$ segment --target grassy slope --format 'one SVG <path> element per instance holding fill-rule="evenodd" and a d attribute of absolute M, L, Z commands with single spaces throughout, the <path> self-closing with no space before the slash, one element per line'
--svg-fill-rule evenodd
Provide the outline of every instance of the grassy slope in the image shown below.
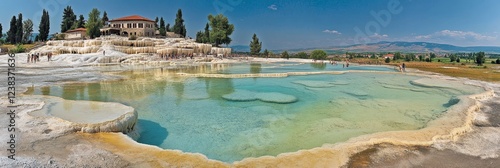
<path fill-rule="evenodd" d="M 450 63 L 448 58 L 441 58 L 443 62 L 437 62 L 437 60 L 433 60 L 435 61 L 430 63 L 426 62 L 404 62 L 408 68 L 413 68 L 425 71 L 440 73 L 448 76 L 459 77 L 463 77 L 471 79 L 487 81 L 492 82 L 500 82 L 500 64 L 490 64 L 491 60 L 487 60 L 487 63 L 483 64 L 488 68 L 484 68 L 483 66 L 477 66 L 473 63 L 465 63 L 466 60 L 461 60 L 461 63 Z M 376 61 L 373 59 L 356 59 L 351 62 L 365 63 L 372 62 Z M 395 66 L 399 65 L 403 63 L 403 60 L 395 63 L 392 62 L 385 65 L 391 65 Z M 379 59 L 380 63 L 384 60 Z M 466 65 L 462 65 L 463 62 Z"/>

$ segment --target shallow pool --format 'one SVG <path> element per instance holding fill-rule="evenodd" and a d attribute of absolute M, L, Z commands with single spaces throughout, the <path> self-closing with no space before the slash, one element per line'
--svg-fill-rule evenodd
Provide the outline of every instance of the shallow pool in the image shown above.
<path fill-rule="evenodd" d="M 155 69 L 127 71 L 123 73 L 128 79 L 95 83 L 86 83 L 66 84 L 59 86 L 36 88 L 29 90 L 28 94 L 52 95 L 72 100 L 86 100 L 119 102 L 134 107 L 139 114 L 139 127 L 141 131 L 139 142 L 158 146 L 165 149 L 177 149 L 187 152 L 201 153 L 212 159 L 231 162 L 245 158 L 272 155 L 319 147 L 326 143 L 342 142 L 356 136 L 378 132 L 396 130 L 415 130 L 425 127 L 428 122 L 440 116 L 451 106 L 459 102 L 456 96 L 482 92 L 481 88 L 465 85 L 457 84 L 452 87 L 441 86 L 437 87 L 418 85 L 414 81 L 422 77 L 412 76 L 399 73 L 376 73 L 394 71 L 382 66 L 352 66 L 346 69 L 341 66 L 308 64 L 272 63 L 274 64 L 225 64 L 188 67 L 177 69 Z M 336 75 L 315 75 L 291 76 L 284 78 L 189 78 L 176 75 L 177 72 L 190 73 L 223 73 L 227 74 L 248 73 L 311 72 L 316 71 L 343 71 L 345 70 L 359 70 L 371 72 L 354 72 Z"/>

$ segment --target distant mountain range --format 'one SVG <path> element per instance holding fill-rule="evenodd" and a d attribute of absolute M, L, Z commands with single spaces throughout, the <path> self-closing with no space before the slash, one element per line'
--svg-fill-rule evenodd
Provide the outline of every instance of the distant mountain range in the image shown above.
<path fill-rule="evenodd" d="M 381 42 L 366 44 L 361 44 L 345 46 L 325 47 L 312 48 L 296 49 L 291 49 L 287 51 L 291 52 L 310 51 L 317 49 L 321 49 L 324 50 L 328 53 L 334 53 L 357 52 L 388 52 L 421 53 L 426 53 L 430 52 L 441 53 L 473 52 L 478 52 L 482 51 L 488 53 L 500 53 L 500 47 L 492 46 L 479 46 L 463 47 L 446 44 L 442 44 L 425 42 L 393 42 L 381 41 Z M 237 45 L 239 46 L 230 46 L 234 51 L 245 52 L 249 52 L 249 46 Z M 285 50 L 273 50 L 273 52 L 279 52 Z"/>

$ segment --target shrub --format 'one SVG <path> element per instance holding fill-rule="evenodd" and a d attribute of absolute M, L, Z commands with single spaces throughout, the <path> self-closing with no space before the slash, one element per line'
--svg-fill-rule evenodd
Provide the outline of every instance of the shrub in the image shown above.
<path fill-rule="evenodd" d="M 311 53 L 310 57 L 314 60 L 322 60 L 326 59 L 326 52 L 322 50 L 315 50 Z"/>
<path fill-rule="evenodd" d="M 500 64 L 500 58 L 499 57 L 496 61 L 496 64 Z"/>
<path fill-rule="evenodd" d="M 496 64 L 496 62 L 495 61 L 491 61 L 491 64 Z"/>
<path fill-rule="evenodd" d="M 390 63 L 390 59 L 391 60 L 389 57 L 385 59 L 385 63 Z"/>
<path fill-rule="evenodd" d="M 21 53 L 26 51 L 26 50 L 23 45 L 19 44 L 17 44 L 15 48 L 10 50 L 9 52 L 14 53 Z"/>

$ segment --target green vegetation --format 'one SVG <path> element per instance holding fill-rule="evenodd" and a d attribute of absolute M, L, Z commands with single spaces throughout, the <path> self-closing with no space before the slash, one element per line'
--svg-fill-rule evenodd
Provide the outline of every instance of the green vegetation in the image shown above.
<path fill-rule="evenodd" d="M 48 38 L 48 36 L 50 28 L 50 24 L 49 13 L 44 9 L 43 8 L 43 13 L 40 21 L 39 28 L 39 32 L 38 39 L 34 40 L 37 41 L 46 41 Z"/>
<path fill-rule="evenodd" d="M 3 32 L 2 28 L 2 24 L 0 22 L 0 39 L 3 37 L 2 30 Z"/>
<path fill-rule="evenodd" d="M 18 16 L 16 23 L 16 36 L 15 34 L 16 43 L 22 43 L 23 35 L 23 26 L 22 15 L 23 14 L 19 13 Z"/>
<path fill-rule="evenodd" d="M 31 19 L 29 19 L 23 22 L 23 35 L 22 42 L 25 43 L 31 43 L 30 39 L 28 38 L 30 38 L 33 31 L 33 23 Z"/>
<path fill-rule="evenodd" d="M 62 33 L 67 31 L 70 30 L 71 30 L 72 26 L 75 24 L 76 20 L 76 15 L 75 15 L 71 6 L 67 6 L 64 10 L 63 15 L 63 17 L 61 25 L 61 31 Z"/>
<path fill-rule="evenodd" d="M 15 16 L 13 16 L 10 22 L 10 28 L 8 32 L 7 33 L 7 42 L 12 43 L 10 44 L 14 44 L 16 43 L 16 39 L 15 36 L 17 28 L 16 27 L 16 20 L 17 20 Z"/>
<path fill-rule="evenodd" d="M 262 55 L 262 56 L 267 58 L 269 55 L 269 51 L 266 49 L 265 49 Z"/>
<path fill-rule="evenodd" d="M 253 55 L 257 55 L 259 54 L 261 50 L 262 42 L 259 42 L 259 40 L 256 34 L 253 34 L 252 41 L 250 43 L 250 54 Z"/>
<path fill-rule="evenodd" d="M 322 60 L 326 59 L 326 52 L 322 50 L 315 50 L 311 53 L 311 57 L 310 55 L 311 59 L 312 59 L 316 61 L 317 60 Z"/>
<path fill-rule="evenodd" d="M 19 44 L 17 44 L 15 48 L 9 50 L 9 52 L 14 53 L 21 53 L 26 51 L 26 49 L 23 45 Z"/>
<path fill-rule="evenodd" d="M 162 16 L 160 19 L 159 31 L 161 36 L 166 36 L 165 22 Z"/>
<path fill-rule="evenodd" d="M 310 57 L 306 54 L 308 53 L 302 52 L 300 52 L 296 54 L 296 57 L 306 59 Z"/>
<path fill-rule="evenodd" d="M 103 25 L 102 26 L 102 21 L 100 17 L 100 12 L 98 9 L 94 8 L 93 8 L 91 12 L 89 14 L 88 20 L 85 26 L 87 30 L 86 31 L 87 35 L 92 39 L 93 39 L 100 36 L 100 29 Z"/>
<path fill-rule="evenodd" d="M 74 22 L 73 27 L 72 25 L 71 30 L 79 28 L 84 28 L 85 26 L 84 27 L 85 22 L 84 17 L 83 15 L 79 15 L 79 19 L 78 20 Z"/>
<path fill-rule="evenodd" d="M 105 25 L 107 21 L 108 23 L 109 19 L 107 15 L 107 13 L 108 12 L 104 11 L 102 19 L 102 24 Z"/>
<path fill-rule="evenodd" d="M 157 16 L 155 19 L 155 26 L 156 30 L 159 30 L 158 20 L 159 21 L 158 17 Z"/>
<path fill-rule="evenodd" d="M 178 9 L 178 11 L 176 15 L 175 23 L 173 27 L 173 32 L 182 36 L 182 37 L 186 37 L 186 32 L 187 34 L 186 29 L 184 23 L 184 21 L 182 17 L 182 13 L 181 9 Z"/>
<path fill-rule="evenodd" d="M 484 62 L 485 64 L 485 54 L 484 52 L 480 52 L 476 54 L 476 62 L 478 66 L 482 66 L 483 64 Z"/>
<path fill-rule="evenodd" d="M 211 43 L 210 39 L 210 35 L 209 24 L 207 23 L 205 27 L 204 32 L 201 31 L 197 32 L 196 37 L 196 42 L 201 43 L 206 43 L 210 44 Z"/>
<path fill-rule="evenodd" d="M 221 14 L 219 14 L 215 16 L 209 14 L 208 19 L 210 24 L 211 30 L 209 34 L 211 43 L 217 47 L 221 44 L 225 44 L 228 45 L 230 44 L 232 40 L 229 36 L 233 33 L 234 29 L 234 25 L 229 23 L 228 18 Z"/>
<path fill-rule="evenodd" d="M 290 57 L 287 51 L 283 51 L 281 55 L 282 55 L 282 59 L 283 58 L 289 59 Z"/>
<path fill-rule="evenodd" d="M 385 60 L 385 63 L 390 63 L 391 60 L 388 56 Z"/>

